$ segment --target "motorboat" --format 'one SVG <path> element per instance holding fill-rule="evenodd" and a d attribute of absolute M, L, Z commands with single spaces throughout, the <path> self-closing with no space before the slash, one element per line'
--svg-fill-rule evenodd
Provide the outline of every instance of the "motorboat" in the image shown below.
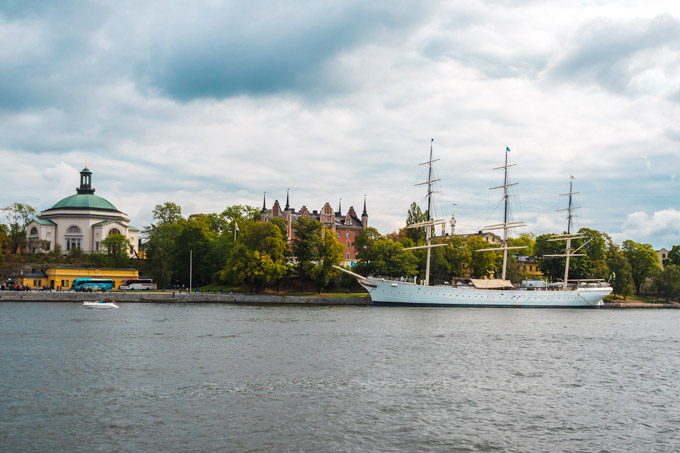
<path fill-rule="evenodd" d="M 82 305 L 88 308 L 103 308 L 107 309 L 114 308 L 119 308 L 114 301 L 107 302 L 103 300 L 100 300 L 96 301 L 84 301 Z"/>

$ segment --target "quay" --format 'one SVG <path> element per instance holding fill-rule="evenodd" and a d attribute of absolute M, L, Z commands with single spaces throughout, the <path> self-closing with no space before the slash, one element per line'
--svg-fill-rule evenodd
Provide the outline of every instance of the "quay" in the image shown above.
<path fill-rule="evenodd" d="M 96 300 L 113 301 L 125 303 L 215 303 L 238 304 L 268 304 L 275 305 L 279 304 L 298 305 L 338 305 L 371 306 L 371 297 L 327 297 L 266 294 L 216 293 L 194 293 L 165 291 L 161 292 L 101 292 L 85 293 L 81 292 L 19 291 L 0 291 L 0 302 L 82 302 L 88 300 Z"/>

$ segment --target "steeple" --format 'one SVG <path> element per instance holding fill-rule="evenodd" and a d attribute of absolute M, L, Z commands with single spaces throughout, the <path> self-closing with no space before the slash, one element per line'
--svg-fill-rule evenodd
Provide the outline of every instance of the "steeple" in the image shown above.
<path fill-rule="evenodd" d="M 268 211 L 266 207 L 266 192 L 264 192 L 263 205 L 263 207 L 261 213 L 260 220 L 263 222 L 267 222 L 268 220 Z"/>
<path fill-rule="evenodd" d="M 336 213 L 340 216 L 342 215 L 341 212 L 342 214 L 341 203 L 342 199 L 340 197 L 339 202 L 338 213 Z"/>
<path fill-rule="evenodd" d="M 87 167 L 87 162 L 85 167 L 80 173 L 80 187 L 76 189 L 78 194 L 94 194 L 95 190 L 91 185 L 91 179 L 92 173 Z"/>
<path fill-rule="evenodd" d="M 368 224 L 368 216 L 366 206 L 366 194 L 364 197 L 364 205 L 362 215 L 361 217 L 362 221 L 362 226 L 363 228 L 367 228 Z"/>
<path fill-rule="evenodd" d="M 289 211 L 290 210 L 289 197 L 289 189 L 287 189 L 287 195 L 286 200 L 285 211 Z"/>

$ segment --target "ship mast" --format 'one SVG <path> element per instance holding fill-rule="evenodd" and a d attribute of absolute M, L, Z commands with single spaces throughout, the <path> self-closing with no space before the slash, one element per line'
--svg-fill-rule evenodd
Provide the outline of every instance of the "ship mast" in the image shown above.
<path fill-rule="evenodd" d="M 559 210 L 560 211 L 567 211 L 567 233 L 562 235 L 558 235 L 548 240 L 551 241 L 555 241 L 566 240 L 565 254 L 559 255 L 543 255 L 546 257 L 566 257 L 565 268 L 563 283 L 563 290 L 568 290 L 568 278 L 570 259 L 573 256 L 585 256 L 585 254 L 580 254 L 576 253 L 590 241 L 587 242 L 577 249 L 572 252 L 571 247 L 571 241 L 575 239 L 580 239 L 586 237 L 583 235 L 578 233 L 574 234 L 571 233 L 572 214 L 573 210 L 580 208 L 573 205 L 573 195 L 578 194 L 578 192 L 573 192 L 573 181 L 574 177 L 570 175 L 570 186 L 569 193 L 565 194 L 560 194 L 560 196 L 568 196 L 568 208 Z"/>
<path fill-rule="evenodd" d="M 448 244 L 432 244 L 432 230 L 435 225 L 441 224 L 445 224 L 444 220 L 431 220 L 432 195 L 433 193 L 432 184 L 441 180 L 439 179 L 432 180 L 432 163 L 437 161 L 440 159 L 433 159 L 433 139 L 431 139 L 431 143 L 429 157 L 429 161 L 419 164 L 422 165 L 428 165 L 428 179 L 424 182 L 416 184 L 416 186 L 427 185 L 427 205 L 426 218 L 425 222 L 415 223 L 407 226 L 407 228 L 413 228 L 426 227 L 426 245 L 406 248 L 402 249 L 404 250 L 427 249 L 426 266 L 426 272 L 424 284 L 425 286 L 429 286 L 431 253 L 431 248 L 441 246 L 445 246 Z"/>
<path fill-rule="evenodd" d="M 505 165 L 500 167 L 495 168 L 493 170 L 504 169 L 504 184 L 500 186 L 490 188 L 489 190 L 493 190 L 503 188 L 504 192 L 503 201 L 504 199 L 504 212 L 503 223 L 485 226 L 484 228 L 490 230 L 503 229 L 502 247 L 479 249 L 475 252 L 492 251 L 503 251 L 502 274 L 502 279 L 506 280 L 507 258 L 507 250 L 527 248 L 524 246 L 508 247 L 509 233 L 509 229 L 527 226 L 522 222 L 508 222 L 509 208 L 509 196 L 508 187 L 516 185 L 519 183 L 509 183 L 508 176 L 508 168 L 517 165 L 513 164 L 508 165 L 508 156 L 510 149 L 506 145 L 505 158 Z"/>

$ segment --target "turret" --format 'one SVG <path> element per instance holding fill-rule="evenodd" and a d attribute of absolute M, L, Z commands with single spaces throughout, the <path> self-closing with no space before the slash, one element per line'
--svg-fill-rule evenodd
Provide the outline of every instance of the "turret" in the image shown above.
<path fill-rule="evenodd" d="M 78 194 L 94 194 L 95 190 L 91 184 L 91 180 L 92 172 L 88 169 L 86 164 L 85 168 L 80 172 L 80 187 L 76 189 Z"/>
<path fill-rule="evenodd" d="M 266 192 L 264 192 L 263 205 L 263 207 L 261 213 L 261 219 L 259 219 L 263 222 L 267 222 L 268 220 L 268 211 L 266 207 Z"/>

